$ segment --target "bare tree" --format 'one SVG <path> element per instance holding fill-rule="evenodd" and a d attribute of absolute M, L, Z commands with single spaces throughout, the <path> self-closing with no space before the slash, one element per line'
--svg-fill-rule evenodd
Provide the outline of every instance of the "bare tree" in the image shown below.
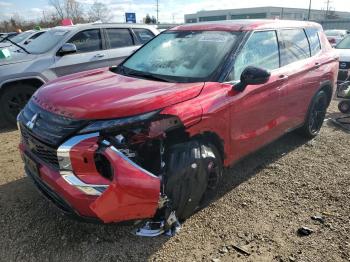
<path fill-rule="evenodd" d="M 100 20 L 104 22 L 106 22 L 110 20 L 111 18 L 111 13 L 107 6 L 103 3 L 101 2 L 95 1 L 91 7 L 88 13 L 88 18 L 90 22 L 94 22 Z"/>
<path fill-rule="evenodd" d="M 58 17 L 62 20 L 62 19 L 66 18 L 66 14 L 64 10 L 65 9 L 63 1 L 59 0 L 49 0 L 49 4 L 54 7 Z"/>
<path fill-rule="evenodd" d="M 84 13 L 82 5 L 76 0 L 49 0 L 49 4 L 54 7 L 57 15 L 61 20 L 67 18 L 68 18 L 72 19 L 74 23 L 77 23 L 84 22 L 84 16 L 83 18 Z"/>

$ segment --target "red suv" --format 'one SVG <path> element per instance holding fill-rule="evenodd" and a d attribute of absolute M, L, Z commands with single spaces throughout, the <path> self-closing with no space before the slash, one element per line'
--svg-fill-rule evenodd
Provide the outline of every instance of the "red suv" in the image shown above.
<path fill-rule="evenodd" d="M 18 125 L 22 136 L 20 149 L 25 165 L 26 172 L 40 190 L 66 213 L 77 215 L 82 218 L 98 220 L 106 223 L 130 220 L 151 219 L 162 222 L 161 226 L 168 226 L 178 219 L 182 220 L 188 217 L 211 198 L 217 189 L 224 167 L 228 167 L 243 157 L 291 131 L 296 130 L 310 138 L 317 135 L 322 125 L 337 80 L 338 60 L 319 24 L 307 22 L 268 20 L 242 20 L 182 25 L 164 32 L 149 42 L 118 66 L 79 73 L 57 79 L 45 85 L 37 91 L 18 117 Z"/>

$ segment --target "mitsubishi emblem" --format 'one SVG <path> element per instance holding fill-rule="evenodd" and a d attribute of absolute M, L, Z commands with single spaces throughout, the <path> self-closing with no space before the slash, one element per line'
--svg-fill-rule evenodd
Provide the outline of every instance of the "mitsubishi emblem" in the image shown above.
<path fill-rule="evenodd" d="M 36 122 L 39 116 L 39 114 L 37 113 L 35 114 L 34 114 L 31 120 L 26 123 L 26 125 L 31 131 L 35 126 Z"/>

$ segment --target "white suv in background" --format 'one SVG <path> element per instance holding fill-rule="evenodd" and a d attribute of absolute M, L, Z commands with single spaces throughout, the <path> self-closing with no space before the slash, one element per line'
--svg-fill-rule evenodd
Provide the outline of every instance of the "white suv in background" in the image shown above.
<path fill-rule="evenodd" d="M 17 115 L 27 102 L 36 89 L 45 83 L 58 77 L 74 73 L 92 69 L 117 65 L 142 45 L 152 39 L 155 35 L 159 34 L 158 30 L 153 26 L 136 24 L 90 24 L 56 27 L 47 31 L 23 47 L 11 48 L 11 56 L 4 59 L 0 59 L 0 126 L 6 126 L 15 125 Z"/>

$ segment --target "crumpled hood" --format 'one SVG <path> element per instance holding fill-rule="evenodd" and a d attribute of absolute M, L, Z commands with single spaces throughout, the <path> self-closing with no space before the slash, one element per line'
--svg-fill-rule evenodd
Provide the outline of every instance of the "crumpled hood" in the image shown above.
<path fill-rule="evenodd" d="M 43 86 L 34 94 L 33 98 L 35 102 L 45 109 L 54 113 L 78 119 L 106 119 L 123 117 L 140 114 L 163 108 L 195 97 L 199 95 L 204 85 L 204 82 L 196 83 L 171 83 L 147 80 L 124 76 L 111 72 L 107 69 L 98 69 L 59 78 Z"/>
<path fill-rule="evenodd" d="M 25 62 L 33 60 L 37 57 L 37 55 L 22 53 L 24 52 L 13 52 L 10 48 L 6 48 L 10 50 L 11 54 L 11 56 L 7 58 L 0 59 L 0 67 L 6 65 L 12 64 Z"/>

